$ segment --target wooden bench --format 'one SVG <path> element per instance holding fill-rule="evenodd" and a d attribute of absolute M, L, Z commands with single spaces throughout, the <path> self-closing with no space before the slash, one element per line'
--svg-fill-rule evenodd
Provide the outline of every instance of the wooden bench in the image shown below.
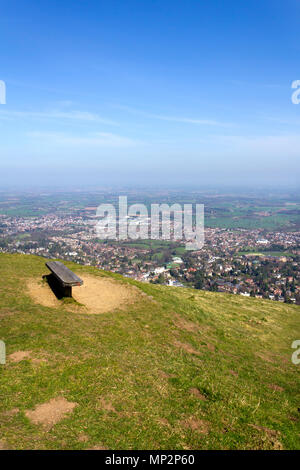
<path fill-rule="evenodd" d="M 63 264 L 57 261 L 48 261 L 46 265 L 58 282 L 61 289 L 62 289 L 63 297 L 72 297 L 72 286 L 80 286 L 83 284 L 83 280 L 79 278 L 79 277 Z"/>

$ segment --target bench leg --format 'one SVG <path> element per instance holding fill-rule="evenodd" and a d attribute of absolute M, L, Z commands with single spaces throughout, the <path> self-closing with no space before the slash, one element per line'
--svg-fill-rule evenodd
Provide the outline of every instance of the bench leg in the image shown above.
<path fill-rule="evenodd" d="M 64 297 L 72 297 L 72 288 L 71 286 L 68 286 L 64 287 Z"/>

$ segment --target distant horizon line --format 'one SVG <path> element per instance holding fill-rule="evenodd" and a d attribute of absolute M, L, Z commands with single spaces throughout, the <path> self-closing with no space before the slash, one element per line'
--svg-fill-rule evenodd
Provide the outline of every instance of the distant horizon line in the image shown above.
<path fill-rule="evenodd" d="M 56 184 L 40 185 L 30 184 L 24 185 L 16 184 L 0 185 L 0 193 L 15 192 L 21 193 L 52 192 L 68 192 L 115 191 L 135 191 L 139 192 L 154 191 L 176 191 L 198 192 L 198 193 L 205 192 L 217 193 L 221 191 L 230 192 L 230 191 L 244 193 L 271 191 L 276 193 L 284 191 L 289 193 L 300 192 L 300 184 L 294 184 L 273 182 L 275 183 L 259 183 L 255 185 L 250 183 L 246 184 L 238 183 L 220 183 L 192 184 L 188 185 L 182 184 L 150 184 L 133 184 L 129 183 L 123 184 L 118 183 L 104 184 L 78 184 L 70 185 Z"/>

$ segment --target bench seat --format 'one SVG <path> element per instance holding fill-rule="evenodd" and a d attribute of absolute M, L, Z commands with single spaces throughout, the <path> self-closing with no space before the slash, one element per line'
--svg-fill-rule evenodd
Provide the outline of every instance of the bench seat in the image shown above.
<path fill-rule="evenodd" d="M 55 277 L 64 290 L 64 296 L 68 297 L 72 297 L 72 286 L 80 286 L 83 284 L 83 280 L 81 279 L 74 273 L 62 263 L 57 261 L 50 261 L 45 263 L 47 267 Z"/>

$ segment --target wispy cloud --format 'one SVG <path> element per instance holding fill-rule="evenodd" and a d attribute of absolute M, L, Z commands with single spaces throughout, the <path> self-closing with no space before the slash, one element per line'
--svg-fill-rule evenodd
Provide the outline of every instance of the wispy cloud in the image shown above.
<path fill-rule="evenodd" d="M 275 89 L 281 88 L 284 89 L 286 88 L 286 84 L 282 83 L 283 84 L 276 83 L 258 82 L 242 80 L 232 79 L 228 81 L 232 84 L 240 86 L 247 88 L 251 87 L 251 88 L 255 87 Z"/>
<path fill-rule="evenodd" d="M 233 124 L 223 123 L 218 121 L 205 119 L 195 119 L 186 117 L 170 116 L 163 115 L 149 114 L 148 117 L 165 121 L 170 121 L 182 123 L 201 125 L 218 126 L 227 127 L 229 124 L 230 126 Z"/>
<path fill-rule="evenodd" d="M 0 110 L 0 119 L 14 119 L 18 118 L 27 119 L 48 119 L 65 120 L 84 121 L 100 123 L 110 125 L 119 125 L 116 122 L 102 117 L 97 114 L 84 111 L 73 110 L 67 111 L 54 110 L 48 111 L 27 111 L 5 110 Z"/>
<path fill-rule="evenodd" d="M 222 122 L 217 120 L 186 117 L 160 114 L 152 113 L 145 112 L 137 109 L 125 106 L 120 105 L 118 106 L 114 106 L 130 113 L 137 114 L 146 118 L 174 122 L 197 125 L 211 126 L 230 127 L 234 126 L 234 123 L 226 122 Z"/>
<path fill-rule="evenodd" d="M 66 146 L 71 147 L 78 147 L 82 146 L 91 148 L 92 147 L 132 147 L 141 144 L 141 142 L 122 136 L 116 134 L 100 132 L 93 133 L 83 136 L 62 133 L 60 132 L 41 132 L 37 131 L 28 133 L 27 136 L 31 139 L 45 142 L 50 145 Z"/>

